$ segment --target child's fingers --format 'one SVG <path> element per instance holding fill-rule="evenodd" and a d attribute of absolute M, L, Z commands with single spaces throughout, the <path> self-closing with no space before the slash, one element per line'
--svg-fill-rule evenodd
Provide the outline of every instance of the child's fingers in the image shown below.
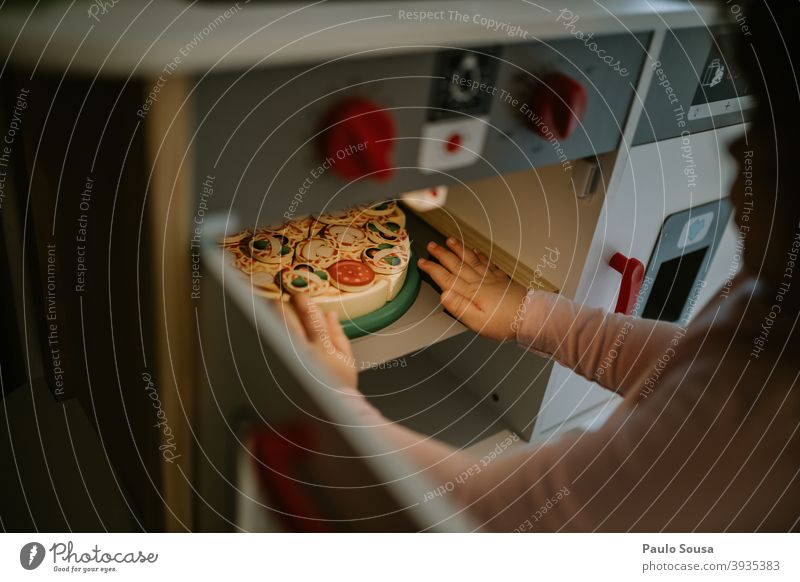
<path fill-rule="evenodd" d="M 334 312 L 330 312 L 326 314 L 331 340 L 335 348 L 346 356 L 352 356 L 352 350 L 350 342 L 343 330 L 338 318 L 338 315 Z"/>
<path fill-rule="evenodd" d="M 480 280 L 479 274 L 470 266 L 464 263 L 461 258 L 446 248 L 431 241 L 427 247 L 429 252 L 452 274 L 465 280 L 465 281 L 472 282 Z"/>
<path fill-rule="evenodd" d="M 505 277 L 505 273 L 492 263 L 489 260 L 482 252 L 477 249 L 474 249 L 474 252 L 478 258 L 484 270 L 484 272 L 492 274 L 499 277 Z"/>
<path fill-rule="evenodd" d="M 464 264 L 477 271 L 481 269 L 481 263 L 477 255 L 466 247 L 453 237 L 449 237 L 447 240 L 447 245 Z"/>
<path fill-rule="evenodd" d="M 491 269 L 491 265 L 486 256 L 475 248 L 473 252 L 474 252 L 479 261 L 480 265 L 479 272 L 483 274 L 492 274 Z"/>
<path fill-rule="evenodd" d="M 442 290 L 454 289 L 461 293 L 469 293 L 469 288 L 467 283 L 459 277 L 455 275 L 438 263 L 424 259 L 419 259 L 418 264 L 419 268 L 428 274 Z"/>
<path fill-rule="evenodd" d="M 293 306 L 308 339 L 313 343 L 321 343 L 329 336 L 327 323 L 324 316 L 318 306 L 308 299 L 306 295 L 301 293 L 292 295 L 291 302 Z"/>
<path fill-rule="evenodd" d="M 440 300 L 445 309 L 457 318 L 468 327 L 475 331 L 480 331 L 484 324 L 484 319 L 483 312 L 471 302 L 469 298 L 453 290 L 449 290 L 441 293 Z"/>
<path fill-rule="evenodd" d="M 280 311 L 287 328 L 292 335 L 302 338 L 304 340 L 308 341 L 308 337 L 295 309 L 284 302 L 276 301 L 276 306 Z"/>

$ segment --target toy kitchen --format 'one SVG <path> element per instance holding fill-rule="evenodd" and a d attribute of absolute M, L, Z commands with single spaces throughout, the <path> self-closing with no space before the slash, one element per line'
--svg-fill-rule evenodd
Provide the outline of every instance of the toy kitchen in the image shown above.
<path fill-rule="evenodd" d="M 288 332 L 277 307 L 294 289 L 310 287 L 337 311 L 352 342 L 360 389 L 385 418 L 480 456 L 505 447 L 525 447 L 573 430 L 591 430 L 614 410 L 619 397 L 551 361 L 511 343 L 495 344 L 470 331 L 440 306 L 438 286 L 415 267 L 428 242 L 453 237 L 482 252 L 515 281 L 608 310 L 682 323 L 733 275 L 740 248 L 726 194 L 737 170 L 726 146 L 746 128 L 753 102 L 727 62 L 720 40 L 739 31 L 711 4 L 664 0 L 435 2 L 164 2 L 94 3 L 77 11 L 52 1 L 25 27 L 25 13 L 4 17 L 2 49 L 9 58 L 3 89 L 4 110 L 12 116 L 21 97 L 25 103 L 13 161 L 14 180 L 5 186 L 4 232 L 13 284 L 6 292 L 18 334 L 6 343 L 20 353 L 40 351 L 38 361 L 3 363 L 6 387 L 16 370 L 20 385 L 39 376 L 58 399 L 79 401 L 100 441 L 125 497 L 145 529 L 176 531 L 471 531 L 475 525 L 430 483 L 408 455 L 378 437 L 364 439 L 350 410 L 327 388 L 333 381 L 323 364 Z M 359 247 L 332 269 L 330 241 Z M 60 345 L 55 367 L 52 339 Z"/>

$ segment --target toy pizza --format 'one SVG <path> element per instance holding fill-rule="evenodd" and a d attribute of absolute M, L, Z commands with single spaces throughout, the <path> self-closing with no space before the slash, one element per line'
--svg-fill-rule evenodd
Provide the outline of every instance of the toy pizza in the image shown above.
<path fill-rule="evenodd" d="M 405 215 L 395 202 L 389 201 L 289 221 L 281 225 L 244 231 L 226 236 L 219 241 L 232 265 L 248 279 L 254 292 L 270 299 L 287 300 L 293 294 L 305 293 L 325 311 L 335 311 L 341 320 L 351 319 L 376 311 L 395 298 L 404 285 L 410 262 L 410 241 L 405 228 Z"/>

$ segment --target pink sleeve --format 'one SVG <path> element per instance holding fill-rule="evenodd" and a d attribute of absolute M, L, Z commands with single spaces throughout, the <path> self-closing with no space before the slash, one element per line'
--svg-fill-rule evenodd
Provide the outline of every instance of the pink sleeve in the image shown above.
<path fill-rule="evenodd" d="M 624 396 L 628 393 L 634 382 L 653 366 L 680 328 L 673 324 L 606 312 L 601 309 L 582 306 L 557 294 L 536 290 L 529 293 L 526 297 L 521 311 L 522 317 L 517 330 L 517 341 L 522 346 L 544 356 L 553 356 L 561 365 L 573 369 L 582 376 Z"/>
<path fill-rule="evenodd" d="M 584 433 L 571 433 L 544 445 L 529 445 L 507 450 L 495 458 L 479 457 L 457 449 L 386 419 L 362 397 L 356 396 L 353 404 L 366 431 L 379 431 L 392 442 L 395 452 L 412 459 L 433 488 L 445 489 L 456 506 L 466 508 L 480 530 L 513 532 L 544 531 L 610 531 L 674 529 L 689 529 L 703 513 L 703 496 L 682 507 L 696 480 L 694 473 L 681 470 L 686 461 L 686 452 L 696 448 L 705 427 L 699 423 L 684 424 L 686 401 L 669 398 L 665 391 L 659 391 L 642 406 L 621 406 L 599 431 Z M 706 438 L 707 446 L 697 455 L 698 463 L 709 466 L 718 447 Z M 676 475 L 680 476 L 666 498 L 660 495 L 669 479 Z M 726 483 L 724 478 L 715 476 L 712 483 L 717 489 Z M 420 491 L 420 504 L 426 503 L 425 492 Z"/>
<path fill-rule="evenodd" d="M 744 435 L 736 402 L 720 407 L 720 397 L 708 393 L 698 398 L 693 390 L 676 394 L 675 388 L 687 371 L 681 367 L 665 381 L 666 385 L 638 404 L 620 406 L 610 419 L 596 432 L 570 433 L 547 444 L 520 446 L 488 460 L 458 450 L 385 419 L 363 397 L 358 399 L 361 419 L 389 438 L 396 450 L 414 460 L 434 488 L 449 484 L 446 491 L 457 506 L 467 509 L 479 530 L 517 532 L 542 531 L 723 531 L 747 531 L 774 510 L 773 500 L 786 498 L 786 486 L 796 481 L 796 463 L 786 462 L 777 478 L 764 480 L 775 460 L 774 454 L 747 455 L 764 432 L 779 443 L 786 433 L 771 427 L 772 411 Z M 714 377 L 715 363 L 692 367 L 694 379 L 701 387 Z M 779 426 L 796 427 L 796 418 L 780 420 Z M 729 438 L 734 447 L 720 447 Z M 422 491 L 419 503 L 426 503 Z M 714 436 L 708 437 L 710 426 Z"/>
<path fill-rule="evenodd" d="M 797 367 L 791 359 L 781 360 L 789 338 L 794 338 L 796 318 L 786 319 L 781 331 L 773 331 L 763 359 L 749 357 L 767 306 L 760 304 L 742 324 L 742 303 L 750 305 L 750 294 L 739 302 L 709 307 L 699 326 L 680 341 L 674 358 L 652 395 L 621 405 L 598 431 L 571 433 L 544 444 L 511 448 L 483 463 L 481 459 L 387 420 L 357 392 L 348 393 L 365 429 L 381 431 L 401 453 L 413 459 L 433 485 L 453 484 L 446 489 L 458 506 L 467 508 L 481 529 L 504 531 L 785 531 L 796 529 L 800 506 L 800 488 L 797 478 L 798 423 Z M 590 344 L 594 339 L 608 350 L 626 322 L 629 328 L 612 369 L 636 364 L 639 351 L 653 356 L 652 337 L 661 341 L 677 328 L 588 309 L 538 290 L 528 302 L 519 335 L 522 343 L 540 352 L 554 354 L 562 361 L 592 372 L 602 357 Z M 626 378 L 610 369 L 603 376 L 608 385 L 617 385 Z"/>

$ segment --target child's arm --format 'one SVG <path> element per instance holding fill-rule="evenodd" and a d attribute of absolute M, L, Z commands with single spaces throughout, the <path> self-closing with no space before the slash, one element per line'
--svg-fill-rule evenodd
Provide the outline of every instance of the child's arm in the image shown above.
<path fill-rule="evenodd" d="M 500 341 L 515 339 L 525 347 L 545 356 L 553 355 L 558 362 L 606 388 L 624 395 L 669 351 L 671 342 L 680 329 L 672 324 L 607 313 L 600 309 L 584 307 L 558 295 L 541 291 L 526 292 L 525 288 L 511 280 L 479 253 L 466 249 L 453 239 L 448 239 L 447 248 L 431 244 L 428 249 L 438 262 L 420 260 L 419 265 L 443 290 L 441 299 L 443 306 L 468 327 L 481 335 Z"/>
<path fill-rule="evenodd" d="M 673 338 L 679 338 L 680 328 L 673 324 L 606 312 L 602 309 L 586 307 L 553 293 L 532 290 L 525 298 L 521 312 L 523 316 L 517 335 L 517 341 L 523 346 L 541 355 L 552 356 L 561 364 L 574 370 L 582 376 L 624 396 L 632 389 L 641 390 L 642 386 L 635 383 L 655 367 L 660 357 L 668 357 Z"/>

